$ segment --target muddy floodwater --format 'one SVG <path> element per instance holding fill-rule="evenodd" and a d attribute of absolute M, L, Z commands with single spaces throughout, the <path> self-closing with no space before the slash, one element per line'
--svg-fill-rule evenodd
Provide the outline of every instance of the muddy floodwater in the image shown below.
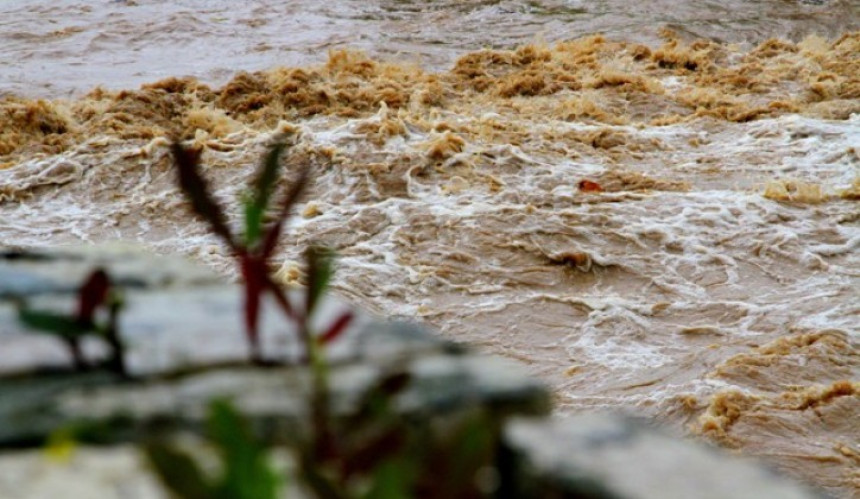
<path fill-rule="evenodd" d="M 334 247 L 340 256 L 335 288 L 340 295 L 383 315 L 411 318 L 438 328 L 447 336 L 520 361 L 555 388 L 559 415 L 614 408 L 649 418 L 675 432 L 754 456 L 839 498 L 860 496 L 860 45 L 860 4 L 857 0 L 809 1 L 396 1 L 5 1 L 0 4 L 0 244 L 35 245 L 123 240 L 142 243 L 159 252 L 181 253 L 233 276 L 229 254 L 194 220 L 175 187 L 166 137 L 179 137 L 203 149 L 207 172 L 224 203 L 235 201 L 266 144 L 285 135 L 292 144 L 287 162 L 313 164 L 315 181 L 272 268 L 282 283 L 301 283 L 300 249 L 312 241 Z"/>

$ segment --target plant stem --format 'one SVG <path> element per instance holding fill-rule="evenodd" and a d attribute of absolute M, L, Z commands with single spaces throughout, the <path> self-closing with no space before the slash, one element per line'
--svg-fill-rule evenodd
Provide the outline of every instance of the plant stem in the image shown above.
<path fill-rule="evenodd" d="M 78 338 L 67 337 L 63 339 L 66 343 L 72 358 L 76 370 L 81 371 L 85 371 L 89 369 L 89 365 L 86 360 L 82 352 Z"/>
<path fill-rule="evenodd" d="M 122 305 L 121 301 L 115 299 L 110 302 L 108 324 L 105 333 L 105 338 L 111 348 L 112 356 L 109 362 L 109 368 L 116 373 L 125 379 L 129 377 L 125 360 L 125 347 L 120 337 L 118 329 L 118 318 Z"/>

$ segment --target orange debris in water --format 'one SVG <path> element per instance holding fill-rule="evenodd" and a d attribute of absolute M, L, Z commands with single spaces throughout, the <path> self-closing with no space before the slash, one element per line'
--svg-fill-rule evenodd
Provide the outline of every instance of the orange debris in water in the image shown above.
<path fill-rule="evenodd" d="M 599 184 L 595 182 L 588 180 L 581 180 L 578 185 L 579 190 L 585 192 L 602 192 L 604 191 L 603 187 Z"/>

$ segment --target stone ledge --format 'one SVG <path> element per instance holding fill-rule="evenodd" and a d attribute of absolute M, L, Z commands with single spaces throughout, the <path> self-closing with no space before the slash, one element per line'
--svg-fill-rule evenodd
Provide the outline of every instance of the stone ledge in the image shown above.
<path fill-rule="evenodd" d="M 167 496 L 143 464 L 135 445 L 156 422 L 195 432 L 200 431 L 209 400 L 230 397 L 262 436 L 275 443 L 289 443 L 306 425 L 309 373 L 301 366 L 262 368 L 244 365 L 246 347 L 241 325 L 241 289 L 182 259 L 149 255 L 124 246 L 32 250 L 0 249 L 0 497 L 31 499 L 53 497 L 100 499 L 127 497 L 131 486 L 140 499 L 160 499 Z M 396 399 L 394 410 L 417 425 L 481 407 L 503 426 L 501 497 L 515 498 L 722 499 L 805 499 L 819 496 L 758 466 L 695 443 L 672 438 L 620 416 L 586 415 L 563 420 L 548 418 L 551 396 L 545 385 L 527 376 L 521 367 L 501 359 L 472 354 L 467 347 L 447 342 L 416 324 L 380 321 L 363 313 L 328 352 L 331 362 L 331 399 L 334 418 L 350 413 L 359 399 L 390 367 L 409 373 L 411 383 Z M 27 331 L 18 323 L 14 306 L 4 299 L 14 295 L 26 298 L 36 309 L 74 311 L 74 293 L 88 272 L 98 265 L 106 268 L 127 297 L 119 328 L 127 345 L 132 382 L 105 371 L 75 372 L 69 369 L 69 359 L 56 338 Z M 66 465 L 48 463 L 33 447 L 42 445 L 51 433 L 72 423 L 84 423 L 101 430 L 95 441 L 103 447 L 85 447 Z M 295 332 L 277 313 L 265 315 L 261 330 L 267 353 L 289 360 L 296 350 Z M 331 316 L 349 305 L 329 297 L 320 316 Z M 87 353 L 103 356 L 96 343 Z"/>
<path fill-rule="evenodd" d="M 126 382 L 104 373 L 63 374 L 0 380 L 0 431 L 0 447 L 40 445 L 54 431 L 70 423 L 106 428 L 100 443 L 136 440 L 154 422 L 196 430 L 202 428 L 209 401 L 218 398 L 228 398 L 262 431 L 264 439 L 276 442 L 289 442 L 297 432 L 303 431 L 308 412 L 307 402 L 310 385 L 309 373 L 303 368 L 214 367 L 166 379 Z M 498 418 L 514 415 L 547 415 L 550 409 L 550 394 L 543 384 L 527 376 L 522 368 L 504 359 L 471 355 L 425 354 L 405 362 L 402 368 L 411 378 L 408 388 L 398 396 L 395 408 L 401 416 L 421 421 L 475 407 L 485 408 Z M 334 367 L 330 375 L 330 388 L 333 416 L 338 417 L 352 413 L 358 401 L 385 372 L 377 363 L 353 363 Z"/>
<path fill-rule="evenodd" d="M 76 307 L 75 292 L 89 273 L 99 267 L 106 269 L 117 287 L 122 290 L 126 304 L 119 318 L 119 331 L 126 345 L 126 359 L 131 375 L 145 376 L 216 362 L 237 362 L 248 358 L 243 326 L 242 289 L 198 265 L 179 257 L 154 255 L 126 245 L 74 246 L 51 249 L 0 248 L 0 375 L 44 369 L 57 369 L 71 366 L 68 353 L 56 338 L 26 330 L 17 320 L 11 297 L 25 298 L 33 309 L 71 313 Z M 416 325 L 380 321 L 357 310 L 353 323 L 326 352 L 331 363 L 343 363 L 363 359 L 381 359 L 397 355 L 429 351 L 456 351 L 459 347 L 425 331 Z M 279 313 L 273 303 L 265 301 L 261 313 L 260 336 L 264 350 L 269 357 L 289 362 L 298 358 L 297 334 L 293 325 Z M 316 313 L 318 329 L 324 327 L 323 321 L 353 307 L 329 295 Z M 90 359 L 105 358 L 105 345 L 96 339 L 86 338 L 82 344 Z"/>
<path fill-rule="evenodd" d="M 570 418 L 547 420 L 517 419 L 509 423 L 505 431 L 505 440 L 516 463 L 511 486 L 516 492 L 515 497 L 557 497 L 639 499 L 809 499 L 824 497 L 771 472 L 758 464 L 748 460 L 734 457 L 702 444 L 670 437 L 633 419 L 613 414 L 588 414 Z"/>

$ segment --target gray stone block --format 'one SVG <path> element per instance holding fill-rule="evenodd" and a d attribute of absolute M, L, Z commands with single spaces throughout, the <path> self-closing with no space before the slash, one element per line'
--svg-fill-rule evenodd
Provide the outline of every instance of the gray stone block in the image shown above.
<path fill-rule="evenodd" d="M 775 474 L 753 462 L 734 457 L 697 443 L 670 437 L 625 417 L 609 414 L 589 414 L 566 419 L 540 420 L 517 419 L 508 423 L 504 437 L 514 464 L 509 486 L 517 491 L 515 497 L 557 497 L 639 499 L 807 499 L 823 497 Z"/>
<path fill-rule="evenodd" d="M 110 245 L 103 247 L 70 247 L 55 249 L 0 249 L 0 374 L 70 366 L 71 360 L 61 343 L 55 338 L 29 330 L 18 321 L 16 308 L 8 298 L 15 296 L 26 298 L 28 306 L 34 309 L 70 314 L 77 308 L 75 292 L 92 269 L 104 267 L 123 291 L 125 306 L 119 317 L 119 333 L 127 348 L 126 360 L 132 375 L 146 375 L 215 362 L 236 362 L 248 358 L 243 319 L 243 298 L 241 286 L 228 283 L 210 271 L 182 258 L 152 255 L 131 246 Z M 414 324 L 381 322 L 357 310 L 353 323 L 327 351 L 330 361 L 336 363 L 375 359 L 428 351 L 454 351 L 459 348 Z M 289 362 L 297 360 L 300 354 L 295 326 L 269 301 L 264 301 L 261 314 L 260 337 L 267 358 Z M 335 297 L 327 296 L 315 315 L 314 327 L 322 330 L 329 321 L 351 307 Z M 90 359 L 104 358 L 108 351 L 100 341 L 91 338 L 83 345 Z M 300 292 L 291 295 L 295 303 L 300 301 Z"/>
<path fill-rule="evenodd" d="M 302 367 L 264 369 L 248 366 L 222 366 L 187 372 L 179 375 L 134 382 L 121 382 L 108 374 L 88 373 L 0 379 L 0 446 L 38 444 L 53 431 L 71 422 L 93 426 L 108 425 L 115 434 L 105 433 L 107 441 L 133 440 L 152 423 L 159 422 L 194 430 L 202 427 L 208 405 L 215 398 L 228 398 L 273 441 L 289 440 L 306 429 L 310 380 L 308 371 Z M 523 369 L 505 360 L 469 355 L 426 354 L 419 357 L 397 361 L 394 367 L 409 374 L 411 380 L 405 391 L 397 396 L 394 408 L 404 417 L 420 421 L 477 407 L 487 408 L 500 418 L 509 415 L 546 415 L 550 408 L 550 394 L 543 384 L 527 376 Z M 330 374 L 330 392 L 333 416 L 344 417 L 354 412 L 360 399 L 387 370 L 376 363 L 351 363 L 332 367 Z"/>
<path fill-rule="evenodd" d="M 222 284 L 225 280 L 209 269 L 181 257 L 157 255 L 136 246 L 123 243 L 112 243 L 95 246 L 64 246 L 52 248 L 24 248 L 0 247 L 0 299 L 22 294 L 28 296 L 74 292 L 93 269 L 100 268 L 106 269 L 118 286 L 130 288 L 161 288 L 181 286 L 197 286 L 211 284 Z"/>

